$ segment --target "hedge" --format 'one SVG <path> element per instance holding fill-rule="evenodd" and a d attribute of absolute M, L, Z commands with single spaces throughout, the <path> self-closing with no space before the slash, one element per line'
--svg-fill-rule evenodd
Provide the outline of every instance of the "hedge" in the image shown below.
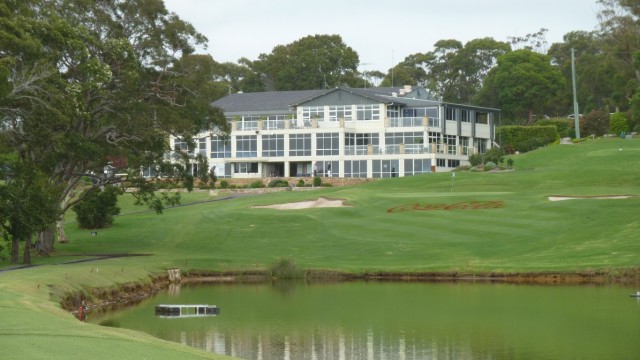
<path fill-rule="evenodd" d="M 541 146 L 557 141 L 559 137 L 556 125 L 547 125 L 545 126 L 503 126 L 496 129 L 496 137 L 500 142 L 502 147 L 512 147 L 515 151 L 526 152 Z"/>

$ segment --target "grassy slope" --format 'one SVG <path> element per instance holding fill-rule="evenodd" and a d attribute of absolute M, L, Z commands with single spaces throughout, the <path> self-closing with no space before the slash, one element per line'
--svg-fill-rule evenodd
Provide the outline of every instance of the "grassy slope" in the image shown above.
<path fill-rule="evenodd" d="M 452 183 L 450 174 L 445 173 L 376 181 L 363 186 L 257 196 L 169 209 L 161 216 L 149 212 L 119 216 L 114 226 L 93 236 L 69 222 L 66 230 L 73 242 L 58 246 L 54 258 L 36 262 L 51 263 L 70 255 L 85 253 L 154 253 L 148 257 L 125 258 L 72 265 L 50 265 L 0 274 L 0 345 L 5 359 L 55 358 L 66 359 L 83 358 L 106 359 L 118 358 L 191 359 L 217 357 L 194 349 L 161 341 L 139 333 L 81 323 L 59 308 L 58 302 L 65 292 L 90 287 L 103 287 L 148 279 L 148 274 L 174 266 L 184 269 L 234 270 L 266 267 L 282 256 L 292 257 L 302 268 L 333 269 L 355 272 L 379 270 L 390 271 L 562 271 L 637 267 L 640 263 L 640 198 L 624 200 L 576 200 L 553 202 L 547 200 L 548 195 L 567 195 L 640 194 L 640 140 L 597 140 L 570 146 L 554 146 L 514 157 L 517 171 L 494 173 L 459 172 Z M 442 210 L 387 213 L 388 208 L 406 204 L 444 204 L 481 200 L 504 201 L 505 208 L 483 210 Z M 284 211 L 250 208 L 254 205 L 314 199 L 320 196 L 343 198 L 355 207 Z M 139 209 L 132 208 L 126 197 L 122 202 L 123 214 Z M 204 193 L 186 195 L 185 202 L 207 197 Z"/>

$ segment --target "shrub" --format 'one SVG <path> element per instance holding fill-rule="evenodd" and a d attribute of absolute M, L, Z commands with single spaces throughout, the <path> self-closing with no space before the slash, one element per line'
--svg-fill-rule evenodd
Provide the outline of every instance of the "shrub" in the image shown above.
<path fill-rule="evenodd" d="M 300 187 L 304 187 L 305 185 L 305 183 L 303 179 L 299 179 L 297 183 L 297 186 Z"/>
<path fill-rule="evenodd" d="M 219 185 L 221 189 L 228 189 L 229 187 L 229 182 L 226 180 L 222 180 Z"/>
<path fill-rule="evenodd" d="M 609 115 L 603 111 L 599 110 L 593 110 L 588 114 L 584 116 L 580 119 L 580 129 L 581 137 L 584 137 L 592 135 L 601 136 L 606 134 L 609 130 Z"/>
<path fill-rule="evenodd" d="M 494 169 L 498 166 L 495 163 L 490 161 L 491 162 L 487 162 L 484 166 L 484 171 L 489 171 Z"/>
<path fill-rule="evenodd" d="M 318 187 L 322 185 L 322 181 L 321 177 L 317 176 L 313 178 L 313 186 L 314 186 Z"/>
<path fill-rule="evenodd" d="M 479 153 L 475 153 L 471 155 L 470 154 L 469 159 L 470 165 L 474 167 L 481 164 L 483 159 L 482 156 L 483 155 Z"/>
<path fill-rule="evenodd" d="M 289 185 L 289 184 L 286 180 L 280 179 L 273 179 L 268 183 L 267 187 L 271 188 L 278 187 L 288 187 Z"/>
<path fill-rule="evenodd" d="M 94 191 L 89 194 L 79 203 L 72 208 L 76 214 L 78 223 L 80 228 L 89 229 L 94 229 L 103 228 L 109 226 L 113 223 L 113 217 L 120 213 L 120 209 L 117 205 L 118 196 L 123 192 L 121 188 L 113 186 L 107 186 L 101 191 Z"/>
<path fill-rule="evenodd" d="M 512 158 L 508 158 L 510 159 L 507 159 L 507 166 L 508 168 L 512 168 L 514 163 L 514 160 Z"/>
<path fill-rule="evenodd" d="M 623 132 L 628 132 L 629 128 L 626 113 L 616 112 L 610 116 L 609 123 L 610 133 L 615 134 L 619 136 Z"/>
<path fill-rule="evenodd" d="M 248 187 L 251 188 L 263 188 L 265 187 L 264 183 L 260 180 L 256 180 L 251 183 L 250 183 Z"/>
<path fill-rule="evenodd" d="M 270 267 L 269 270 L 271 277 L 281 279 L 292 279 L 299 278 L 303 277 L 303 272 L 298 268 L 293 259 L 289 258 L 280 258 L 277 262 Z"/>

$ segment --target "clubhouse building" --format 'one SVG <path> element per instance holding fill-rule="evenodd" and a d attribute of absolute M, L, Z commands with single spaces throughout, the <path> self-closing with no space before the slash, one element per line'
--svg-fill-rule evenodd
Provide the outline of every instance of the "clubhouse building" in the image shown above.
<path fill-rule="evenodd" d="M 498 109 L 486 108 L 442 102 L 434 98 L 422 87 L 405 86 L 401 88 L 371 88 L 361 89 L 341 87 L 323 90 L 281 91 L 230 94 L 216 101 L 212 105 L 221 108 L 231 125 L 231 133 L 226 138 L 214 131 L 200 134 L 196 149 L 208 158 L 209 166 L 219 178 L 244 178 L 325 176 L 351 178 L 371 178 L 400 177 L 439 171 L 449 171 L 468 162 L 469 155 L 487 151 L 494 143 L 494 124 L 500 114 Z M 173 151 L 184 151 L 189 147 L 179 138 L 173 136 L 170 140 Z"/>

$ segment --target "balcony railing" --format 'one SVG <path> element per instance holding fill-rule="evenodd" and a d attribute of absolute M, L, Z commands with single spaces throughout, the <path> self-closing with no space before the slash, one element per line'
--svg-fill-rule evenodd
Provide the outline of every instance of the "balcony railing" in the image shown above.
<path fill-rule="evenodd" d="M 423 117 L 404 117 L 400 118 L 389 118 L 389 127 L 424 127 L 424 122 Z M 427 123 L 428 127 L 440 127 L 440 122 L 438 118 L 429 117 Z"/>

